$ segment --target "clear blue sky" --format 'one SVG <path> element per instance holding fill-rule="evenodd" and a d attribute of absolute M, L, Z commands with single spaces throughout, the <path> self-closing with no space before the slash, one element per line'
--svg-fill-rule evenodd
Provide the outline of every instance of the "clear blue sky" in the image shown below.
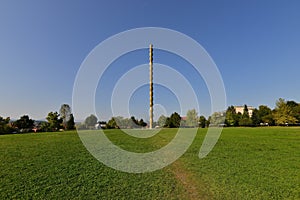
<path fill-rule="evenodd" d="M 111 36 L 125 30 L 141 27 L 164 27 L 179 31 L 193 38 L 205 48 L 217 65 L 223 78 L 227 95 L 227 105 L 241 105 L 245 104 L 255 106 L 262 104 L 267 105 L 273 108 L 276 100 L 281 97 L 290 100 L 300 101 L 299 87 L 300 83 L 300 2 L 296 0 L 282 1 L 271 0 L 243 1 L 217 1 L 213 0 L 201 1 L 144 1 L 138 0 L 120 1 L 60 1 L 56 0 L 42 1 L 12 1 L 0 1 L 0 89 L 1 93 L 0 108 L 0 116 L 5 117 L 18 118 L 22 115 L 26 114 L 35 119 L 44 119 L 49 111 L 58 111 L 61 104 L 66 103 L 71 105 L 73 84 L 80 65 L 91 50 L 102 41 Z M 161 51 L 155 61 L 172 66 L 178 64 L 184 65 L 183 61 L 174 62 L 171 56 Z M 143 50 L 123 60 L 128 66 L 147 63 L 140 60 Z M 144 98 L 143 91 L 147 91 L 147 87 L 141 87 L 132 98 L 132 102 L 136 98 L 144 99 L 148 106 L 148 97 Z M 110 117 L 108 112 L 102 109 L 105 102 L 97 107 L 100 119 L 106 119 Z M 140 117 L 146 116 L 148 111 L 137 109 L 131 106 L 132 112 Z M 160 103 L 167 102 L 172 94 L 165 91 L 160 97 Z M 208 111 L 204 108 L 199 114 L 209 115 Z M 101 102 L 101 92 L 98 93 L 99 105 Z M 203 93 L 203 98 L 207 99 L 208 95 Z M 201 105 L 205 108 L 206 99 Z M 79 120 L 86 116 L 77 116 Z M 195 79 L 195 89 L 198 83 Z M 115 63 L 121 62 L 122 58 Z M 196 94 L 201 98 L 201 94 Z"/>

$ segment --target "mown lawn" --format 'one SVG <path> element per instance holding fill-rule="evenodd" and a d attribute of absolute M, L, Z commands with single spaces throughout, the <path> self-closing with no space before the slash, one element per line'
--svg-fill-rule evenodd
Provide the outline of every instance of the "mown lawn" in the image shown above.
<path fill-rule="evenodd" d="M 272 127 L 270 128 L 225 128 L 217 144 L 211 153 L 205 158 L 201 160 L 195 156 L 198 151 L 201 144 L 201 133 L 198 137 L 187 153 L 180 159 L 185 164 L 185 168 L 191 171 L 200 184 L 204 185 L 212 196 L 216 199 L 300 199 L 300 128 L 284 128 Z"/>
<path fill-rule="evenodd" d="M 198 153 L 207 129 L 199 129 L 198 133 L 194 142 L 187 152 L 177 161 L 164 169 L 149 173 L 133 174 L 117 171 L 107 167 L 92 157 L 82 144 L 76 132 L 67 132 L 9 135 L 0 135 L 0 199 L 197 199 L 201 198 L 208 199 L 300 199 L 300 128 L 225 128 L 217 144 L 211 153 L 203 159 L 198 159 Z M 131 151 L 140 152 L 146 152 L 159 148 L 167 143 L 174 137 L 175 129 L 165 129 L 158 134 L 148 139 L 133 138 L 123 134 L 118 130 L 110 130 L 106 131 L 107 136 L 116 144 Z"/>

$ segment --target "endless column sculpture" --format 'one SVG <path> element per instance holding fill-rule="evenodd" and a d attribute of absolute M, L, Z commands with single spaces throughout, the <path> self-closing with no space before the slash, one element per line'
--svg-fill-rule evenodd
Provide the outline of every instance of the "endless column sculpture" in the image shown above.
<path fill-rule="evenodd" d="M 149 128 L 152 129 L 153 127 L 153 46 L 154 45 L 150 44 L 149 49 L 149 65 L 150 71 L 149 69 L 150 81 L 150 89 L 149 87 L 150 91 L 149 95 L 150 97 L 150 114 L 149 112 L 150 121 Z"/>

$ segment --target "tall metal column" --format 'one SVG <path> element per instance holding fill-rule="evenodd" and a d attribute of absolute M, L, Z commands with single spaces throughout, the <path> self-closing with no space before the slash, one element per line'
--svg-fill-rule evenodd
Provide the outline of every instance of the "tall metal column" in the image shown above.
<path fill-rule="evenodd" d="M 150 121 L 149 128 L 152 129 L 153 127 L 153 46 L 154 45 L 150 44 L 149 49 L 149 66 L 150 70 L 149 68 L 150 82 L 150 89 L 149 87 L 150 91 L 149 95 L 150 97 L 150 114 L 149 112 Z"/>

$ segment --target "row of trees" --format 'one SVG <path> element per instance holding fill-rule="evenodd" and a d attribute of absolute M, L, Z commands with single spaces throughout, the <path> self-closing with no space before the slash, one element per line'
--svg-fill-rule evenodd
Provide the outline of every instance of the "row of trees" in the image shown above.
<path fill-rule="evenodd" d="M 77 124 L 77 128 L 82 129 L 91 129 L 100 128 L 99 124 L 102 125 L 101 128 L 112 129 L 122 129 L 141 128 L 145 128 L 148 124 L 142 119 L 137 119 L 133 116 L 130 118 L 126 118 L 119 116 L 111 118 L 108 122 L 102 121 L 97 121 L 97 116 L 91 115 L 86 118 L 84 122 L 78 125 Z M 187 116 L 183 118 L 176 112 L 172 113 L 169 117 L 162 115 L 159 118 L 157 122 L 154 122 L 154 127 L 176 128 L 183 127 L 201 127 L 203 128 L 208 127 L 210 122 L 203 116 L 198 117 L 198 114 L 195 109 L 187 110 Z"/>
<path fill-rule="evenodd" d="M 15 133 L 35 132 L 39 131 L 40 132 L 47 131 L 70 130 L 76 129 L 75 128 L 75 123 L 73 114 L 71 113 L 71 109 L 69 105 L 67 104 L 63 104 L 60 109 L 59 112 L 49 112 L 46 118 L 47 121 L 36 121 L 32 119 L 27 115 L 24 115 L 20 117 L 21 118 L 14 121 L 11 121 L 9 117 L 5 118 L 0 117 L 0 134 Z"/>
<path fill-rule="evenodd" d="M 228 126 L 254 126 L 267 125 L 271 126 L 278 125 L 300 125 L 300 105 L 294 101 L 286 101 L 281 98 L 276 101 L 276 106 L 273 110 L 267 106 L 261 105 L 257 108 L 252 111 L 252 116 L 250 116 L 247 105 L 244 106 L 243 114 L 237 113 L 233 106 L 229 106 L 224 116 L 226 115 L 224 123 Z"/>
<path fill-rule="evenodd" d="M 276 106 L 273 110 L 267 106 L 261 105 L 253 110 L 252 111 L 252 115 L 250 115 L 247 105 L 244 105 L 243 113 L 237 112 L 234 106 L 229 106 L 225 112 L 215 112 L 207 119 L 203 116 L 198 117 L 198 114 L 195 109 L 189 110 L 183 119 L 177 112 L 172 113 L 169 117 L 163 115 L 159 117 L 158 121 L 153 124 L 155 126 L 171 128 L 186 127 L 207 127 L 211 125 L 214 126 L 240 126 L 279 125 L 300 125 L 300 104 L 293 101 L 286 101 L 280 98 L 280 99 L 276 101 Z M 4 118 L 0 116 L 0 134 L 19 132 L 46 131 L 71 130 L 75 129 L 74 117 L 68 104 L 63 104 L 60 108 L 59 112 L 49 112 L 46 118 L 47 121 L 35 121 L 27 115 L 22 116 L 18 120 L 11 122 L 10 117 Z M 132 116 L 131 118 L 113 117 L 107 122 L 98 122 L 97 116 L 89 115 L 82 124 L 77 125 L 77 128 L 92 129 L 99 124 L 103 128 L 142 128 L 147 126 L 147 123 L 142 119 L 137 119 Z"/>
<path fill-rule="evenodd" d="M 205 117 L 203 116 L 198 117 L 198 115 L 195 109 L 194 109 L 187 111 L 187 117 L 183 119 L 182 118 L 177 112 L 172 113 L 169 117 L 167 117 L 163 115 L 160 116 L 157 122 L 154 122 L 154 127 L 158 127 L 156 126 L 169 128 L 188 127 L 197 127 L 199 126 L 204 128 L 205 127 L 209 125 L 209 124 Z M 147 123 L 142 119 L 137 119 L 133 116 L 130 118 L 126 118 L 120 116 L 116 117 L 112 117 L 107 123 L 105 122 L 98 122 L 99 125 L 99 123 L 105 126 L 101 127 L 110 129 L 119 128 L 124 129 L 129 128 L 143 128 L 147 126 Z M 86 119 L 84 123 L 80 125 L 80 128 L 94 128 L 94 125 L 97 120 L 98 119 L 94 116 L 92 115 L 87 118 Z M 95 120 L 90 124 L 91 126 L 88 125 L 91 118 Z"/>
<path fill-rule="evenodd" d="M 10 119 L 9 117 L 5 118 L 4 118 L 0 116 L 0 134 L 3 134 L 15 132 L 14 131 L 12 127 L 11 125 L 10 127 Z"/>
<path fill-rule="evenodd" d="M 71 107 L 67 104 L 63 104 L 60 108 L 59 113 L 57 111 L 53 112 L 49 112 L 46 118 L 47 121 L 40 124 L 39 129 L 41 131 L 48 131 L 67 130 L 74 130 L 75 128 L 75 124 L 74 117 L 71 111 Z"/>
<path fill-rule="evenodd" d="M 39 129 L 37 130 L 42 131 L 49 131 L 68 130 L 74 130 L 75 128 L 75 124 L 74 117 L 71 111 L 71 107 L 67 104 L 63 104 L 60 108 L 59 113 L 55 111 L 56 112 L 49 112 L 46 118 L 47 121 L 45 122 L 41 122 L 41 123 L 38 127 Z"/>
<path fill-rule="evenodd" d="M 276 125 L 280 126 L 295 125 L 300 125 L 300 104 L 293 101 L 286 101 L 281 98 L 276 101 L 276 106 L 273 110 L 265 105 L 261 105 L 257 108 L 253 109 L 251 115 L 250 114 L 247 105 L 244 105 L 243 113 L 237 112 L 234 106 L 229 106 L 225 112 L 216 112 L 211 115 L 207 119 L 203 116 L 198 117 L 198 115 L 195 109 L 189 110 L 186 115 L 186 118 L 182 119 L 178 113 L 173 113 L 170 117 L 160 116 L 157 125 L 161 127 L 175 128 L 180 126 L 183 127 L 199 127 L 203 128 L 211 126 L 258 126 L 265 125 L 272 126 Z"/>
<path fill-rule="evenodd" d="M 210 122 L 203 116 L 198 117 L 198 114 L 196 110 L 194 109 L 187 111 L 186 117 L 182 118 L 177 112 L 172 113 L 169 118 L 163 115 L 159 117 L 157 124 L 160 127 L 172 128 L 187 127 L 199 127 L 203 128 L 208 127 Z"/>
<path fill-rule="evenodd" d="M 142 119 L 137 119 L 133 116 L 130 118 L 126 118 L 119 116 L 117 117 L 113 117 L 107 122 L 106 127 L 106 128 L 110 129 L 117 128 L 143 128 L 147 126 L 147 123 Z"/>
<path fill-rule="evenodd" d="M 163 115 L 160 116 L 157 122 L 154 122 L 154 127 L 163 127 L 169 128 L 190 127 L 196 127 L 200 126 L 204 128 L 204 127 L 209 125 L 208 124 L 206 118 L 203 116 L 198 117 L 198 115 L 195 109 L 194 109 L 187 111 L 187 116 L 184 120 L 177 112 L 172 113 L 169 117 L 167 117 Z M 146 124 L 142 119 L 139 120 L 132 116 L 131 118 L 125 118 L 118 116 L 120 117 L 112 117 L 107 123 L 105 127 L 110 129 L 115 128 L 143 128 L 147 126 L 147 122 Z"/>
<path fill-rule="evenodd" d="M 147 126 L 147 123 L 142 119 L 137 119 L 133 116 L 130 118 L 125 118 L 120 116 L 114 117 L 111 118 L 108 122 L 102 121 L 98 121 L 97 117 L 94 115 L 92 114 L 86 118 L 83 123 L 77 125 L 77 128 L 80 129 L 92 129 L 103 128 L 107 129 L 122 128 L 122 129 L 126 128 L 130 129 L 131 128 L 143 128 Z"/>
<path fill-rule="evenodd" d="M 160 116 L 156 125 L 160 127 L 176 128 L 180 127 L 181 121 L 181 116 L 176 112 L 173 113 L 169 116 L 171 117 L 167 117 L 163 115 Z"/>

